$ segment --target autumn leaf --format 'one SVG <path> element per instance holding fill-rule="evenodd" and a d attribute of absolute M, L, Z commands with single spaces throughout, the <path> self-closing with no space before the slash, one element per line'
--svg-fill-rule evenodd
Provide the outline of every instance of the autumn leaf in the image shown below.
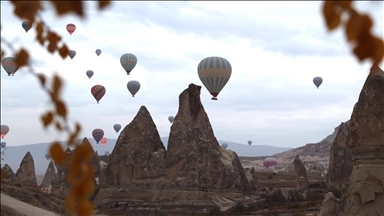
<path fill-rule="evenodd" d="M 353 50 L 353 51 L 357 58 L 358 56 L 359 61 L 362 61 L 366 59 L 371 57 L 371 56 L 375 51 L 374 42 L 374 37 L 368 33 L 364 33 L 366 34 L 361 35 L 358 41 L 356 46 Z"/>
<path fill-rule="evenodd" d="M 44 127 L 45 128 L 52 123 L 54 115 L 53 117 L 53 114 L 50 112 L 48 112 L 42 116 L 41 119 L 43 123 Z"/>
<path fill-rule="evenodd" d="M 81 1 L 64 1 L 52 0 L 50 1 L 54 6 L 58 15 L 61 16 L 72 12 L 81 17 L 85 16 L 84 15 L 83 6 L 83 2 Z"/>
<path fill-rule="evenodd" d="M 68 47 L 64 44 L 59 50 L 59 52 L 60 56 L 64 59 L 68 57 L 69 53 L 69 51 Z"/>
<path fill-rule="evenodd" d="M 38 11 L 42 9 L 42 7 L 40 1 L 22 1 L 13 0 L 9 1 L 14 5 L 14 14 L 20 18 L 22 19 L 26 19 L 30 21 L 32 24 L 35 20 L 36 15 L 38 12 Z"/>
<path fill-rule="evenodd" d="M 29 59 L 29 55 L 27 51 L 26 50 L 22 48 L 18 53 L 16 56 L 16 65 L 19 67 L 21 67 L 28 64 Z"/>
<path fill-rule="evenodd" d="M 99 0 L 98 3 L 99 10 L 101 10 L 110 5 L 111 3 L 111 1 L 107 0 Z"/>
<path fill-rule="evenodd" d="M 62 117 L 64 119 L 66 119 L 67 115 L 67 109 L 63 101 L 59 100 L 56 100 L 55 103 L 56 107 L 56 111 L 58 115 Z"/>
<path fill-rule="evenodd" d="M 54 161 L 59 165 L 64 165 L 66 160 L 66 152 L 65 154 L 64 150 L 60 144 L 61 143 L 55 142 L 51 145 L 49 153 Z"/>
<path fill-rule="evenodd" d="M 62 86 L 62 82 L 60 77 L 56 74 L 56 76 L 55 74 L 53 78 L 52 89 L 52 94 L 56 97 L 60 96 Z"/>

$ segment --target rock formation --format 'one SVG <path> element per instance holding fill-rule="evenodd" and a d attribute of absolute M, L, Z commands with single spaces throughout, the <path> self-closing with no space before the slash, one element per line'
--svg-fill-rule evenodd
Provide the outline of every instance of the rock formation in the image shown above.
<path fill-rule="evenodd" d="M 330 150 L 329 171 L 328 169 L 326 181 L 328 190 L 333 192 L 335 196 L 339 197 L 339 195 L 342 185 L 349 177 L 351 173 L 353 165 L 352 156 L 352 151 L 348 148 L 347 144 L 348 134 L 348 128 L 349 120 L 348 122 L 343 123 L 339 126 L 339 130 Z"/>
<path fill-rule="evenodd" d="M 372 67 L 370 76 L 367 79 L 363 87 L 358 100 L 353 110 L 349 126 L 349 134 L 347 144 L 352 151 L 353 157 L 353 169 L 348 182 L 342 190 L 340 199 L 344 200 L 342 206 L 342 215 L 347 215 L 351 216 L 360 215 L 383 215 L 384 211 L 384 119 L 384 72 L 377 67 Z"/>
<path fill-rule="evenodd" d="M 54 166 L 53 161 L 50 161 L 49 165 L 48 166 L 42 182 L 39 186 L 41 188 L 49 188 L 51 185 L 51 181 L 55 178 L 56 174 L 56 171 Z"/>
<path fill-rule="evenodd" d="M 27 152 L 20 164 L 20 166 L 16 173 L 16 183 L 22 185 L 20 186 L 33 187 L 37 187 L 37 181 L 35 173 L 34 161 L 32 155 L 29 153 L 31 152 Z"/>
<path fill-rule="evenodd" d="M 14 184 L 16 179 L 16 176 L 13 171 L 11 167 L 7 164 L 6 163 L 2 169 L 1 168 L 2 172 L 6 175 L 6 178 L 2 179 L 2 182 L 11 183 L 9 184 Z"/>
<path fill-rule="evenodd" d="M 109 186 L 116 185 L 114 186 L 129 184 L 143 178 L 153 178 L 165 175 L 165 164 L 164 162 L 165 148 L 161 140 L 155 124 L 146 107 L 142 106 L 132 122 L 124 128 L 120 135 L 112 153 L 110 155 L 108 164 L 104 172 L 100 179 L 101 183 L 105 182 Z M 103 179 L 105 175 L 107 179 Z"/>
<path fill-rule="evenodd" d="M 168 171 L 168 177 L 174 180 L 175 184 L 184 187 L 219 188 L 240 188 L 248 182 L 241 164 L 236 153 L 232 151 L 222 149 L 216 139 L 214 135 L 212 127 L 201 103 L 200 98 L 200 93 L 201 87 L 191 84 L 188 88 L 179 95 L 179 110 L 171 127 L 166 158 L 166 163 Z"/>
<path fill-rule="evenodd" d="M 296 175 L 296 189 L 301 192 L 305 192 L 309 190 L 309 182 L 308 182 L 306 169 L 304 165 L 301 161 L 297 155 L 293 162 L 294 166 L 294 170 Z"/>
<path fill-rule="evenodd" d="M 321 209 L 319 213 L 319 216 L 335 216 L 338 214 L 339 210 L 339 206 L 340 200 L 334 196 L 335 195 L 331 192 L 328 192 L 325 197 L 321 207 Z"/>

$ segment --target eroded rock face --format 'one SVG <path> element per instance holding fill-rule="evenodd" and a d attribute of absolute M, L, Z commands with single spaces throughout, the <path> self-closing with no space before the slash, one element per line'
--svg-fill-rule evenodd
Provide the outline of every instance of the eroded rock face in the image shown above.
<path fill-rule="evenodd" d="M 120 135 L 112 153 L 110 155 L 108 164 L 100 181 L 112 186 L 122 185 L 131 183 L 138 179 L 159 177 L 165 174 L 164 160 L 165 148 L 161 140 L 155 124 L 151 116 L 146 107 L 142 106 L 132 122 L 124 128 Z"/>
<path fill-rule="evenodd" d="M 296 175 L 296 189 L 301 192 L 305 192 L 308 191 L 309 187 L 309 183 L 308 182 L 306 169 L 304 165 L 301 161 L 298 156 L 296 156 L 293 162 L 294 166 L 294 170 Z"/>
<path fill-rule="evenodd" d="M 16 179 L 16 176 L 11 167 L 7 164 L 6 163 L 2 169 L 2 171 L 6 176 L 6 178 L 2 179 L 2 182 L 5 182 L 10 184 L 14 184 Z"/>
<path fill-rule="evenodd" d="M 37 187 L 37 181 L 35 173 L 35 169 L 34 162 L 32 155 L 31 156 L 30 152 L 27 152 L 20 164 L 20 166 L 16 173 L 16 182 L 22 186 L 31 187 Z"/>
<path fill-rule="evenodd" d="M 51 181 L 55 178 L 56 174 L 56 171 L 54 166 L 53 161 L 50 161 L 49 165 L 48 166 L 42 182 L 39 186 L 41 188 L 49 188 L 51 185 Z"/>
<path fill-rule="evenodd" d="M 212 188 L 240 188 L 248 182 L 241 164 L 235 152 L 222 149 L 216 139 L 214 135 L 212 127 L 201 103 L 200 98 L 200 94 L 201 86 L 190 84 L 188 88 L 181 93 L 179 97 L 179 109 L 172 125 L 168 143 L 168 147 L 166 157 L 166 162 L 168 178 L 172 179 L 174 186 L 189 187 Z"/>
<path fill-rule="evenodd" d="M 329 169 L 327 173 L 326 184 L 327 182 L 327 189 L 336 193 L 335 195 L 339 197 L 339 195 L 342 185 L 349 177 L 352 171 L 353 165 L 352 156 L 352 152 L 350 148 L 348 148 L 347 143 L 349 130 L 348 129 L 349 121 L 340 124 L 337 135 L 332 145 L 330 152 Z"/>
<path fill-rule="evenodd" d="M 355 106 L 351 117 L 349 129 L 349 135 L 347 145 L 352 150 L 354 166 L 348 182 L 341 194 L 341 199 L 345 201 L 345 207 L 342 211 L 343 215 L 382 215 L 384 211 L 384 119 L 384 73 L 379 67 L 372 67 L 371 74 L 367 79 L 360 94 L 359 99 Z"/>
<path fill-rule="evenodd" d="M 331 192 L 328 192 L 325 197 L 320 210 L 319 215 L 320 216 L 325 216 L 338 215 L 339 210 L 339 206 L 340 200 L 334 196 L 335 195 Z"/>

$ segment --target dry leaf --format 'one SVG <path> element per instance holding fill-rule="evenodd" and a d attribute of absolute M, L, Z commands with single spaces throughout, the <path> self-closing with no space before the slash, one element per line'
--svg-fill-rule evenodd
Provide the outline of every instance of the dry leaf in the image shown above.
<path fill-rule="evenodd" d="M 66 152 L 65 154 L 64 150 L 60 144 L 61 143 L 55 142 L 51 145 L 49 154 L 50 154 L 52 159 L 59 165 L 64 165 L 66 160 Z"/>
<path fill-rule="evenodd" d="M 47 49 L 50 53 L 54 53 L 55 50 L 57 50 L 57 45 L 53 43 L 50 43 L 47 48 Z"/>
<path fill-rule="evenodd" d="M 66 119 L 67 115 L 67 109 L 63 101 L 59 100 L 56 100 L 55 103 L 56 107 L 56 111 L 58 115 L 65 119 Z"/>
<path fill-rule="evenodd" d="M 64 59 L 68 57 L 69 53 L 69 51 L 68 47 L 64 44 L 59 50 L 59 52 L 60 56 Z"/>
<path fill-rule="evenodd" d="M 14 6 L 14 14 L 20 18 L 23 19 L 28 19 L 32 24 L 35 20 L 36 15 L 40 9 L 42 9 L 40 1 L 20 1 L 12 0 L 10 1 Z"/>
<path fill-rule="evenodd" d="M 22 48 L 16 56 L 16 65 L 19 67 L 21 67 L 28 64 L 29 59 L 29 55 L 27 51 L 26 50 Z"/>
<path fill-rule="evenodd" d="M 66 208 L 69 214 L 70 212 L 70 214 L 74 213 L 75 209 L 74 201 L 73 200 L 74 198 L 72 193 L 69 193 L 69 194 L 65 202 Z"/>
<path fill-rule="evenodd" d="M 56 97 L 58 97 L 60 95 L 62 86 L 62 82 L 60 77 L 56 74 L 55 74 L 53 78 L 52 89 L 51 87 L 52 91 L 52 94 Z"/>
<path fill-rule="evenodd" d="M 46 78 L 44 74 L 40 73 L 39 75 L 38 73 L 38 77 L 40 82 L 42 86 L 44 86 L 46 82 Z"/>
<path fill-rule="evenodd" d="M 84 15 L 83 6 L 83 2 L 81 1 L 65 1 L 51 0 L 50 2 L 53 4 L 56 9 L 56 11 L 59 16 L 67 14 L 72 12 L 81 17 L 85 16 Z"/>
<path fill-rule="evenodd" d="M 45 128 L 51 124 L 53 120 L 53 116 L 54 117 L 52 113 L 48 111 L 48 112 L 41 117 L 41 119 L 43 123 L 44 128 Z"/>
<path fill-rule="evenodd" d="M 98 3 L 99 10 L 101 10 L 110 5 L 111 3 L 111 1 L 107 0 L 99 0 Z"/>
<path fill-rule="evenodd" d="M 56 122 L 55 125 L 55 127 L 58 131 L 62 131 L 63 129 L 60 123 L 58 122 Z"/>
<path fill-rule="evenodd" d="M 368 58 L 370 58 L 375 49 L 373 40 L 374 40 L 373 36 L 368 33 L 364 33 L 366 34 L 361 35 L 357 43 L 357 45 L 353 50 L 353 51 L 357 58 L 358 56 L 359 61 L 362 61 Z"/>

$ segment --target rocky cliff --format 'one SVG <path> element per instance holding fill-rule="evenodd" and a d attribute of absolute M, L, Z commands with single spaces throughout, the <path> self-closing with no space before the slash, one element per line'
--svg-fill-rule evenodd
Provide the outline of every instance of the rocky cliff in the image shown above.
<path fill-rule="evenodd" d="M 24 187 L 37 187 L 37 181 L 35 172 L 34 161 L 32 155 L 31 156 L 30 152 L 27 152 L 20 164 L 20 166 L 16 173 L 16 183 L 19 184 Z"/>

